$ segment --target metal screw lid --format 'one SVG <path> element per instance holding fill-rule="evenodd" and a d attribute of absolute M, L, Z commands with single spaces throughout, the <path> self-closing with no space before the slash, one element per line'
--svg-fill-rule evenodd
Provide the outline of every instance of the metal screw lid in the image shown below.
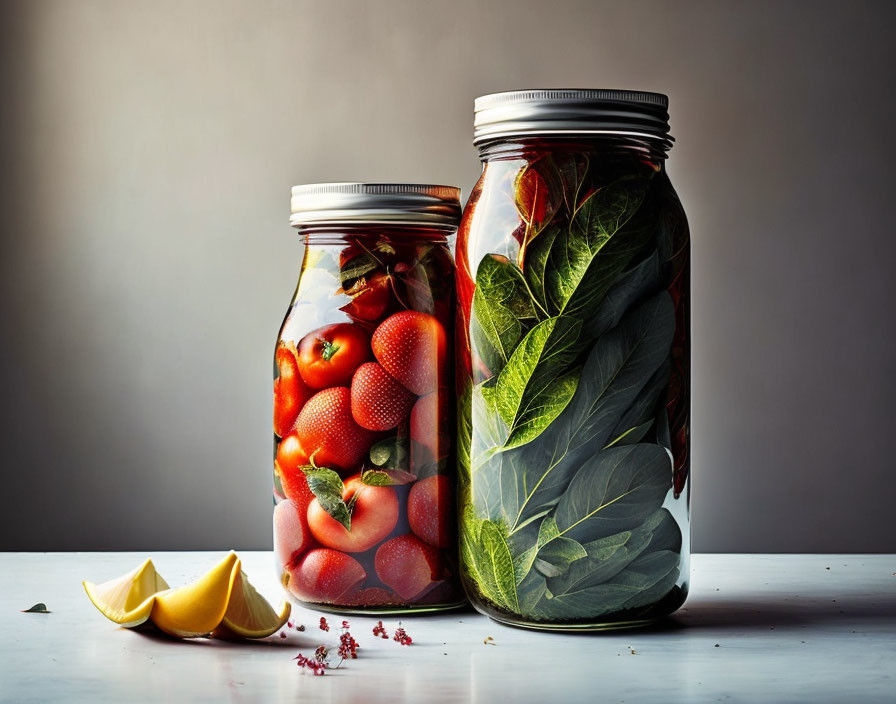
<path fill-rule="evenodd" d="M 630 136 L 659 141 L 664 150 L 670 149 L 673 140 L 669 133 L 667 96 L 658 93 L 622 90 L 584 89 L 549 89 L 514 91 L 491 94 L 477 98 L 474 104 L 474 144 L 479 145 L 485 142 L 506 137 L 531 135 L 598 134 Z"/>
<path fill-rule="evenodd" d="M 314 224 L 337 223 L 355 224 L 376 223 L 416 224 L 431 226 L 457 228 L 461 213 L 459 188 L 450 186 L 418 184 L 372 183 L 323 183 L 319 184 L 297 185 L 292 188 L 290 224 L 295 227 Z"/>

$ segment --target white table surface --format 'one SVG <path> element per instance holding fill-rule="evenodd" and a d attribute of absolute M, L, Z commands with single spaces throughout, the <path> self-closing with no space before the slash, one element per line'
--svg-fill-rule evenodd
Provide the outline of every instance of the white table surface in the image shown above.
<path fill-rule="evenodd" d="M 316 627 L 320 614 L 294 608 L 293 619 L 305 624 L 306 632 L 245 643 L 208 639 L 177 641 L 159 634 L 130 631 L 108 621 L 90 603 L 80 584 L 82 578 L 99 583 L 129 571 L 148 555 L 141 553 L 0 553 L 0 702 L 58 701 L 198 701 L 431 702 L 454 701 L 493 704 L 525 702 L 896 702 L 896 555 L 697 555 L 693 557 L 691 594 L 685 606 L 660 629 L 580 635 L 531 632 L 503 626 L 469 610 L 437 616 L 404 618 L 403 624 L 415 642 L 410 648 L 371 636 L 374 619 L 349 616 L 361 657 L 322 677 L 305 676 L 291 659 L 299 650 L 310 656 L 317 644 L 336 641 L 336 629 L 326 635 Z M 149 553 L 159 571 L 173 587 L 189 582 L 219 560 L 223 552 Z M 281 599 L 269 552 L 240 553 L 251 582 L 272 601 Z M 42 600 L 53 613 L 46 615 L 19 612 Z M 395 627 L 398 619 L 388 618 L 385 625 Z"/>

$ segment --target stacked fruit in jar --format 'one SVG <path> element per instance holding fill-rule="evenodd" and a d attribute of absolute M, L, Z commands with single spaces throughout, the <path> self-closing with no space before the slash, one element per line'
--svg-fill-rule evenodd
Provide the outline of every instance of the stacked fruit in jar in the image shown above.
<path fill-rule="evenodd" d="M 283 327 L 275 354 L 274 411 L 275 452 L 274 475 L 274 544 L 283 585 L 293 597 L 303 602 L 340 607 L 407 608 L 444 606 L 459 601 L 454 516 L 454 482 L 450 459 L 449 341 L 453 299 L 453 263 L 443 239 L 430 242 L 380 233 L 340 238 L 339 244 L 308 244 L 299 286 Z"/>

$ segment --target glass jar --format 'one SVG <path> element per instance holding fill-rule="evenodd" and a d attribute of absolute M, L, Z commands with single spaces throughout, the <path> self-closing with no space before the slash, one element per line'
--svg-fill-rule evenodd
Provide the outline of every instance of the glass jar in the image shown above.
<path fill-rule="evenodd" d="M 452 341 L 454 305 L 454 267 L 447 240 L 455 234 L 460 213 L 459 190 L 451 187 L 392 184 L 319 184 L 293 188 L 291 221 L 305 241 L 299 282 L 279 334 L 274 357 L 274 549 L 279 579 L 293 600 L 324 610 L 386 614 L 445 610 L 464 603 L 458 579 L 452 401 L 449 396 L 453 381 Z"/>
<path fill-rule="evenodd" d="M 586 90 L 582 91 L 525 91 L 492 95 L 477 99 L 475 138 L 484 170 L 465 207 L 457 242 L 457 385 L 461 575 L 468 597 L 479 611 L 499 621 L 536 629 L 593 630 L 643 625 L 672 613 L 684 602 L 688 586 L 689 236 L 685 215 L 663 166 L 670 145 L 666 96 L 650 93 Z"/>

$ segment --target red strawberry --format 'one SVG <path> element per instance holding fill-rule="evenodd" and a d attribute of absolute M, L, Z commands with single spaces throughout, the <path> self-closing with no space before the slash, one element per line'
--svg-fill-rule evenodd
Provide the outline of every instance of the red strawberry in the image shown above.
<path fill-rule="evenodd" d="M 393 589 L 399 596 L 406 600 L 411 600 L 421 595 L 439 578 L 440 568 L 440 557 L 437 550 L 412 535 L 406 534 L 389 540 L 382 544 L 376 552 L 375 561 L 376 573 L 382 582 Z"/>
<path fill-rule="evenodd" d="M 302 447 L 313 459 L 316 466 L 335 467 L 348 470 L 360 464 L 373 441 L 375 434 L 357 424 L 351 415 L 351 390 L 346 387 L 332 387 L 319 392 L 308 400 L 302 410 L 296 423 L 296 431 Z"/>
<path fill-rule="evenodd" d="M 295 562 L 314 542 L 305 516 L 306 510 L 301 509 L 292 501 L 288 499 L 276 505 L 273 515 L 274 537 L 274 551 L 280 566 L 287 568 Z"/>
<path fill-rule="evenodd" d="M 429 314 L 415 311 L 404 311 L 393 315 L 380 324 L 372 336 L 371 345 L 375 357 L 385 369 L 390 374 L 416 395 L 424 395 L 436 389 L 443 374 L 446 360 L 446 334 L 444 328 L 435 317 Z"/>
<path fill-rule="evenodd" d="M 275 435 L 282 437 L 289 433 L 293 426 L 304 402 L 314 393 L 305 383 L 299 373 L 295 345 L 282 341 L 278 345 L 275 354 L 275 361 L 278 371 L 278 376 L 274 382 L 274 408 L 273 423 Z"/>
<path fill-rule="evenodd" d="M 415 396 L 397 381 L 378 363 L 371 362 L 360 365 L 353 377 L 351 387 L 351 404 L 352 414 L 356 422 L 363 427 L 375 431 L 383 431 L 393 429 L 406 418 L 415 400 Z"/>
<path fill-rule="evenodd" d="M 408 517 L 411 530 L 428 544 L 438 548 L 448 548 L 452 543 L 454 519 L 453 510 L 453 485 L 446 475 L 434 475 L 418 481 L 412 486 L 408 498 Z"/>
<path fill-rule="evenodd" d="M 447 456 L 449 444 L 448 429 L 449 421 L 447 403 L 448 396 L 447 389 L 443 388 L 417 400 L 410 413 L 410 429 L 412 467 L 419 468 L 429 463 L 440 460 Z"/>
<path fill-rule="evenodd" d="M 319 548 L 310 551 L 293 567 L 287 569 L 283 576 L 283 582 L 288 591 L 298 598 L 306 601 L 332 603 L 349 594 L 368 576 L 359 562 L 349 555 L 332 549 Z"/>

